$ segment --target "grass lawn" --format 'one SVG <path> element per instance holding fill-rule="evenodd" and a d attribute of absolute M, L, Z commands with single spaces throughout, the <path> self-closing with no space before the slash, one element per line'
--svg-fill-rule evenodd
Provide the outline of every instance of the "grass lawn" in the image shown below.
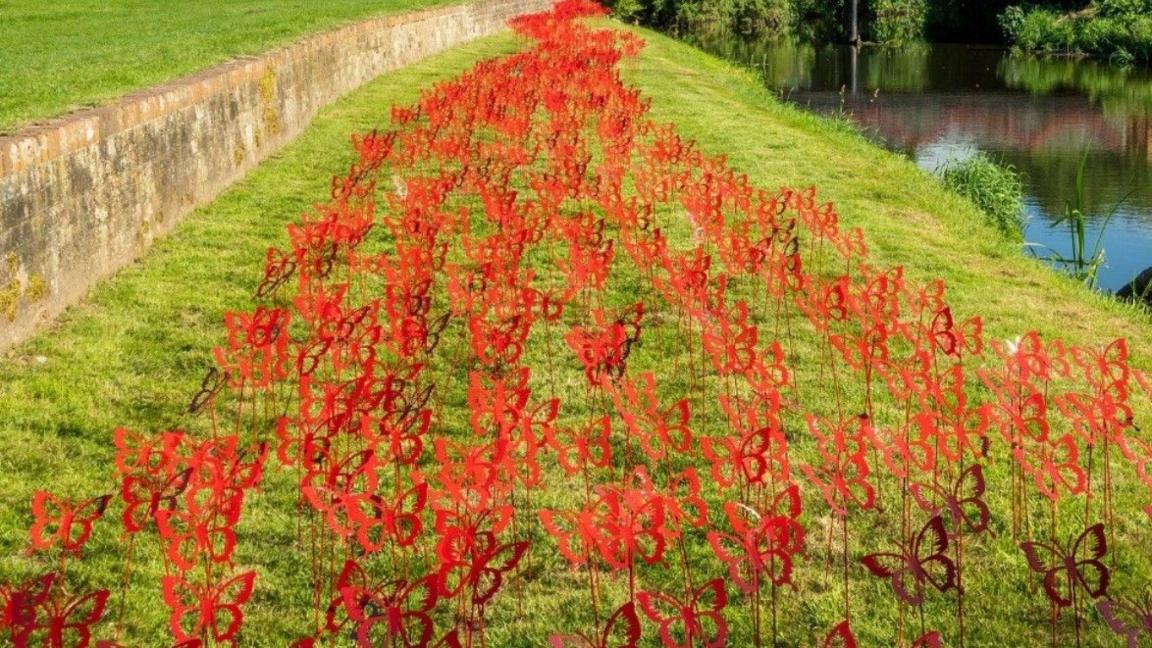
<path fill-rule="evenodd" d="M 138 0 L 107 2 L 100 0 L 6 0 L 0 3 L 0 133 L 9 132 L 28 122 L 53 117 L 78 108 L 104 103 L 135 90 L 164 82 L 214 66 L 237 56 L 258 54 L 301 37 L 364 18 L 451 4 L 454 0 L 214 0 L 210 2 L 187 2 L 179 0 Z"/>
<path fill-rule="evenodd" d="M 386 123 L 388 105 L 413 101 L 420 89 L 463 70 L 479 58 L 504 54 L 522 45 L 508 34 L 467 45 L 382 77 L 323 111 L 304 135 L 211 204 L 193 213 L 139 262 L 102 284 L 47 331 L 0 359 L 0 492 L 4 492 L 0 516 L 0 582 L 36 569 L 21 555 L 31 494 L 40 487 L 63 493 L 96 493 L 110 488 L 111 432 L 118 425 L 152 432 L 170 427 L 203 428 L 183 412 L 211 359 L 211 348 L 224 342 L 223 313 L 252 308 L 266 247 L 288 243 L 283 226 L 328 193 L 328 177 L 344 170 L 352 156 L 347 135 Z M 904 265 L 912 279 L 944 278 L 956 316 L 985 315 L 990 338 L 1008 339 L 1033 328 L 1073 343 L 1099 344 L 1122 335 L 1131 339 L 1135 366 L 1152 367 L 1152 323 L 1137 312 L 1080 289 L 1028 259 L 981 220 L 971 204 L 948 193 L 910 161 L 870 145 L 846 127 L 780 105 L 747 74 L 719 60 L 646 31 L 649 44 L 639 58 L 625 63 L 626 77 L 652 98 L 655 119 L 672 121 L 708 153 L 727 153 L 730 164 L 761 187 L 818 185 L 821 199 L 835 201 L 845 225 L 862 227 L 876 263 Z M 241 645 L 279 646 L 307 630 L 308 594 L 296 542 L 295 477 L 276 469 L 272 458 L 263 490 L 246 506 L 236 564 L 260 569 Z M 986 567 L 966 575 L 970 645 L 1033 645 L 1047 641 L 1047 606 L 1030 601 L 1025 560 L 997 519 L 998 535 L 971 549 L 974 563 L 984 559 Z M 582 578 L 550 555 L 553 543 L 537 529 L 531 573 L 519 605 L 506 592 L 492 611 L 489 646 L 541 646 L 549 632 L 574 629 L 586 620 Z M 785 645 L 808 644 L 840 618 L 842 589 L 824 579 L 819 512 L 807 518 L 813 544 L 810 561 L 797 571 L 798 593 L 782 592 L 780 614 Z M 1137 511 L 1148 499 L 1127 476 L 1118 485 L 1116 591 L 1134 593 L 1152 575 L 1147 518 Z M 869 578 L 859 567 L 853 581 L 854 629 L 864 646 L 889 643 L 895 610 L 888 584 Z M 124 619 L 133 645 L 161 645 L 166 611 L 155 591 L 159 563 L 137 562 L 136 588 L 129 595 Z M 96 534 L 75 576 L 95 587 L 117 587 L 123 553 L 112 523 Z M 633 361 L 638 371 L 684 360 L 657 337 L 645 340 Z M 467 383 L 449 361 L 430 368 L 447 386 L 440 398 L 452 412 Z M 941 599 L 926 609 L 929 627 L 950 628 L 952 605 Z M 1116 645 L 1115 639 L 1091 612 L 1085 645 Z M 859 541 L 876 551 L 886 530 L 860 517 Z M 553 475 L 545 503 L 559 507 L 570 501 L 560 475 Z M 581 380 L 578 368 L 570 367 L 547 387 L 566 394 Z M 748 645 L 749 623 L 733 610 L 734 645 Z M 555 349 L 532 343 L 526 363 L 543 367 Z M 691 556 L 710 577 L 721 573 L 707 548 Z M 990 471 L 990 493 L 1001 512 L 1006 496 L 995 485 L 1006 473 Z M 687 226 L 669 223 L 671 241 L 683 243 L 691 236 Z M 802 342 L 790 364 L 803 368 L 814 351 Z M 457 322 L 445 353 L 467 344 Z M 264 26 L 265 44 L 283 36 L 287 28 Z M 441 425 L 458 432 L 459 406 Z M 813 379 L 802 388 L 817 402 L 821 386 Z M 662 379 L 661 392 L 684 385 Z M 698 398 L 692 412 L 705 409 Z"/>

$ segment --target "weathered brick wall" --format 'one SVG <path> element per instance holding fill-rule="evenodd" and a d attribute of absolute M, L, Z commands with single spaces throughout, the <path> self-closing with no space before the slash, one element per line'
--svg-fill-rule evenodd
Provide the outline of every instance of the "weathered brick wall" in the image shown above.
<path fill-rule="evenodd" d="M 400 67 L 452 46 L 502 29 L 510 17 L 550 7 L 552 0 L 478 0 L 474 3 L 368 21 L 310 38 L 263 56 L 235 61 L 171 83 L 132 94 L 111 105 L 86 110 L 0 138 L 0 349 L 13 345 L 82 297 L 95 282 L 131 262 L 191 209 L 210 200 L 271 153 L 303 131 L 319 109 L 384 72 Z"/>

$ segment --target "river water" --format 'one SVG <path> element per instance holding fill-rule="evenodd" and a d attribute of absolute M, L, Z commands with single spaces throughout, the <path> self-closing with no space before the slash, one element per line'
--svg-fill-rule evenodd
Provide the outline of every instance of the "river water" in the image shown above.
<path fill-rule="evenodd" d="M 885 146 L 911 156 L 922 168 L 933 171 L 950 160 L 982 151 L 1024 173 L 1028 248 L 1041 256 L 1072 253 L 1068 225 L 1055 223 L 1074 197 L 1077 166 L 1086 154 L 1083 210 L 1089 217 L 1088 242 L 1090 249 L 1099 237 L 1107 259 L 1098 276 L 1101 289 L 1117 290 L 1152 262 L 1152 72 L 1143 68 L 1123 69 L 1092 61 L 1045 60 L 1013 55 L 1000 48 L 945 44 L 915 45 L 897 49 L 750 41 L 728 36 L 689 36 L 694 45 L 758 71 L 766 85 L 786 100 L 821 114 L 845 114 Z"/>

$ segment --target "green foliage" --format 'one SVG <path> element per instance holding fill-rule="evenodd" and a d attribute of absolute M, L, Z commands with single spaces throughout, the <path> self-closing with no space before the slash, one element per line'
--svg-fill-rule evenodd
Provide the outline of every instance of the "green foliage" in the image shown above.
<path fill-rule="evenodd" d="M 1152 14 L 1152 0 L 1098 0 L 1097 5 L 1099 15 L 1107 17 L 1125 17 Z"/>
<path fill-rule="evenodd" d="M 745 34 L 761 36 L 797 36 L 804 39 L 842 41 L 847 38 L 851 0 L 609 0 L 608 4 L 618 18 L 659 28 L 679 26 L 693 30 L 722 28 Z M 861 29 L 866 39 L 883 44 L 905 43 L 930 37 L 941 41 L 986 42 L 1003 38 L 996 17 L 1013 0 L 859 0 Z M 1146 2 L 1149 0 L 1115 0 L 1126 3 Z"/>
<path fill-rule="evenodd" d="M 1018 48 L 1025 51 L 1052 54 L 1080 54 L 1106 58 L 1116 63 L 1152 62 L 1152 0 L 1101 0 L 1085 10 L 1071 13 L 1054 8 L 1039 6 L 1012 6 L 1001 14 L 1000 23 L 1008 39 Z"/>
<path fill-rule="evenodd" d="M 945 186 L 972 201 L 980 210 L 989 222 L 1002 232 L 1014 239 L 1021 239 L 1023 224 L 1023 184 L 1019 173 L 1011 165 L 1000 165 L 983 152 L 972 157 L 946 165 L 940 172 L 941 180 Z"/>
<path fill-rule="evenodd" d="M 870 32 L 872 40 L 883 43 L 905 43 L 923 39 L 925 34 L 925 23 L 928 12 L 928 0 L 873 0 L 871 6 L 873 15 Z"/>

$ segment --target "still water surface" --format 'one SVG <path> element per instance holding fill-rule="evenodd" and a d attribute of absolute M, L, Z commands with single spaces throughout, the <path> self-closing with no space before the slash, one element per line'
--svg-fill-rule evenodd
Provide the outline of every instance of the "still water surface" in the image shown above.
<path fill-rule="evenodd" d="M 1115 291 L 1152 263 L 1152 71 L 1142 68 L 1122 69 L 1091 61 L 1045 60 L 1011 55 L 1000 48 L 934 44 L 892 49 L 747 41 L 730 37 L 696 36 L 687 39 L 703 49 L 758 70 L 767 86 L 791 102 L 820 113 L 847 115 L 889 148 L 909 154 L 922 168 L 932 171 L 948 161 L 981 150 L 1021 171 L 1025 177 L 1027 224 L 1024 239 L 1068 256 L 1072 250 L 1067 225 L 1055 225 L 1074 195 L 1075 173 L 1082 155 L 1087 154 L 1084 208 L 1090 216 L 1089 246 L 1094 243 L 1108 214 L 1116 212 L 1101 237 L 1107 260 L 1099 276 L 1101 288 Z"/>

